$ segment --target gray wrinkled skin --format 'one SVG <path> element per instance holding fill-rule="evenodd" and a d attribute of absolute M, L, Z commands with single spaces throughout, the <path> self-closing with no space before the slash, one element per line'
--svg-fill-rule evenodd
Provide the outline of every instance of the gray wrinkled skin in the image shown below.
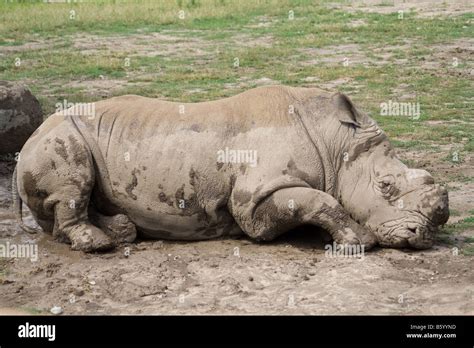
<path fill-rule="evenodd" d="M 17 168 L 17 184 L 20 197 L 28 206 L 41 227 L 60 240 L 72 243 L 72 249 L 88 251 L 107 249 L 122 241 L 131 242 L 138 233 L 147 237 L 181 240 L 201 240 L 244 233 L 257 240 L 270 240 L 300 225 L 314 225 L 327 229 L 336 243 L 363 244 L 367 250 L 373 246 L 427 248 L 431 246 L 436 228 L 448 220 L 448 198 L 446 190 L 435 184 L 428 172 L 408 168 L 397 159 L 388 140 L 372 119 L 358 111 L 346 96 L 313 89 L 274 86 L 254 89 L 227 99 L 200 103 L 177 103 L 129 95 L 95 103 L 95 118 L 72 117 L 56 114 L 47 119 L 24 146 Z M 231 163 L 218 160 L 218 151 L 227 149 L 257 151 L 256 163 Z"/>

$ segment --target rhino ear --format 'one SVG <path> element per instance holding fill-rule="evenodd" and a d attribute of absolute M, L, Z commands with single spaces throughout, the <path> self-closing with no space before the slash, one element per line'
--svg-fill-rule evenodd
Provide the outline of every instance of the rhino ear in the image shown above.
<path fill-rule="evenodd" d="M 332 96 L 332 100 L 335 106 L 336 110 L 336 115 L 341 122 L 345 123 L 349 123 L 354 125 L 357 127 L 361 127 L 361 124 L 364 123 L 362 114 L 357 110 L 349 98 L 345 95 L 341 93 L 337 93 Z"/>

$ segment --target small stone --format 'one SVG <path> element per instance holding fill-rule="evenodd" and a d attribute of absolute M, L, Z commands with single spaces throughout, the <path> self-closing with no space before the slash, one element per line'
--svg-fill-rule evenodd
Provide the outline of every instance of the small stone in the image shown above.
<path fill-rule="evenodd" d="M 74 292 L 75 295 L 78 296 L 83 296 L 85 292 L 84 291 L 83 289 L 76 289 Z"/>
<path fill-rule="evenodd" d="M 97 283 L 93 280 L 92 280 L 90 281 L 89 282 L 90 285 L 94 285 Z"/>
<path fill-rule="evenodd" d="M 61 314 L 63 312 L 62 308 L 58 306 L 55 306 L 51 308 L 50 311 L 52 314 L 57 315 Z"/>

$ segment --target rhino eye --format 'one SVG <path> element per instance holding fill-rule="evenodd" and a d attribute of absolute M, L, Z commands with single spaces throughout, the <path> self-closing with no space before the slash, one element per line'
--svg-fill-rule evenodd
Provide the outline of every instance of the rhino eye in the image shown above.
<path fill-rule="evenodd" d="M 381 187 L 381 192 L 385 195 L 389 195 L 393 190 L 393 184 L 388 182 L 382 182 Z"/>
<path fill-rule="evenodd" d="M 384 178 L 377 180 L 377 191 L 379 191 L 382 195 L 383 196 L 387 198 L 391 197 L 395 192 L 396 190 L 394 179 L 391 177 L 384 177 Z"/>

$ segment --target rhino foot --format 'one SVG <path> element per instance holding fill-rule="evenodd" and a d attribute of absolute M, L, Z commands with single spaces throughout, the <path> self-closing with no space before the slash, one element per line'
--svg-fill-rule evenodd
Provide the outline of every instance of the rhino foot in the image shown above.
<path fill-rule="evenodd" d="M 366 232 L 362 234 L 360 239 L 361 243 L 360 244 L 365 246 L 366 251 L 367 250 L 371 249 L 377 245 L 378 243 L 377 239 L 373 233 L 369 232 L 366 231 Z"/>
<path fill-rule="evenodd" d="M 114 247 L 114 243 L 112 239 L 108 236 L 101 230 L 93 225 L 78 225 L 71 230 L 68 234 L 72 249 L 87 252 L 100 251 L 112 249 Z"/>
<path fill-rule="evenodd" d="M 371 232 L 360 225 L 354 221 L 349 221 L 349 227 L 345 227 L 343 230 L 339 230 L 338 233 L 334 234 L 335 240 L 338 244 L 361 245 L 365 246 L 364 247 L 366 251 L 372 248 L 377 244 L 377 240 L 375 235 Z"/>
<path fill-rule="evenodd" d="M 119 214 L 112 216 L 107 216 L 100 214 L 96 212 L 93 219 L 97 226 L 104 231 L 106 235 L 110 237 L 116 244 L 125 243 L 131 243 L 136 239 L 137 233 L 135 224 L 124 214 Z"/>

